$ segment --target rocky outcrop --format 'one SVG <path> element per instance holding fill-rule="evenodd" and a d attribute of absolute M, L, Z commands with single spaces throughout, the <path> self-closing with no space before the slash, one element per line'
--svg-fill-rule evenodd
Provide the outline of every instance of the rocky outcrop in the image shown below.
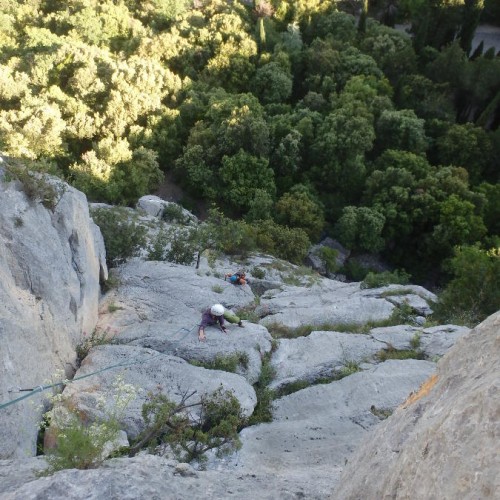
<path fill-rule="evenodd" d="M 451 325 L 429 328 L 413 324 L 371 329 L 368 335 L 319 330 L 306 337 L 273 340 L 266 327 L 275 322 L 284 330 L 306 325 L 325 326 L 394 321 L 394 312 L 409 314 L 412 319 L 424 320 L 436 296 L 417 286 L 395 286 L 363 290 L 359 283 L 343 283 L 324 278 L 313 271 L 262 255 L 252 255 L 241 262 L 201 260 L 200 269 L 164 262 L 148 262 L 136 257 L 113 271 L 117 286 L 101 300 L 95 338 L 112 344 L 94 346 L 64 391 L 63 404 L 89 422 L 97 420 L 113 409 L 117 379 L 135 387 L 138 394 L 120 417 L 121 427 L 132 440 L 143 430 L 142 407 L 149 393 L 160 393 L 177 402 L 185 392 L 202 396 L 221 387 L 233 392 L 248 417 L 274 388 L 283 396 L 273 402 L 273 422 L 249 426 L 241 432 L 242 449 L 225 459 L 210 455 L 204 471 L 143 452 L 131 459 L 108 460 L 98 470 L 65 470 L 46 478 L 36 478 L 35 471 L 43 466 L 43 460 L 0 461 L 0 497 L 9 499 L 32 498 L 133 498 L 158 497 L 186 499 L 197 495 L 204 498 L 295 498 L 326 499 L 344 467 L 363 438 L 435 372 L 435 360 L 468 330 Z M 4 302 L 24 320 L 28 318 L 48 338 L 48 326 L 60 325 L 57 331 L 71 334 L 55 338 L 52 357 L 71 351 L 83 327 L 76 319 L 65 321 L 64 301 L 53 299 L 62 317 L 46 312 L 40 322 L 21 309 L 14 309 L 21 301 Z M 216 302 L 244 316 L 243 328 L 230 324 L 226 335 L 213 326 L 206 329 L 207 342 L 198 342 L 197 329 L 202 311 Z M 21 287 L 13 252 L 3 239 L 0 249 L 7 265 L 0 268 L 5 278 L 0 286 L 14 282 L 19 297 L 30 297 L 44 280 L 31 280 L 31 287 Z M 157 232 L 165 204 L 145 197 L 139 221 Z M 76 275 L 83 265 L 92 270 L 96 289 L 100 266 L 74 253 L 83 236 L 66 235 L 73 258 L 69 260 Z M 381 349 L 411 349 L 419 349 L 429 360 L 382 360 L 377 354 Z M 225 273 L 244 267 L 251 285 L 235 286 L 223 280 Z M 64 249 L 57 268 L 68 281 L 66 299 L 74 293 L 72 273 L 66 270 Z M 54 211 L 46 214 L 51 222 L 49 250 L 55 252 L 54 242 L 65 232 L 51 232 L 62 198 Z M 223 358 L 238 359 L 237 374 L 215 369 Z M 72 210 L 68 205 L 56 220 L 65 228 L 64 219 Z M 12 440 L 17 427 L 8 421 L 11 430 L 0 437 Z M 52 304 L 48 291 L 40 296 L 45 308 Z M 275 368 L 276 380 L 265 387 L 261 386 Z M 40 260 L 29 276 L 42 276 Z M 55 284 L 61 289 L 64 280 L 56 275 Z M 343 370 L 357 364 L 358 373 Z M 299 390 L 303 383 L 318 384 Z M 34 416 L 31 423 L 33 434 L 37 424 Z M 175 206 L 169 215 L 180 215 Z M 64 415 L 63 405 L 55 408 Z M 78 283 L 91 283 L 91 277 Z M 258 403 L 257 394 L 265 397 Z"/>
<path fill-rule="evenodd" d="M 75 347 L 81 339 L 83 332 L 91 333 L 97 321 L 100 290 L 99 278 L 107 275 L 103 241 L 99 230 L 90 219 L 86 196 L 66 185 L 59 184 L 60 198 L 53 209 L 46 208 L 40 203 L 27 197 L 19 183 L 0 181 L 0 382 L 1 402 L 5 403 L 19 396 L 18 388 L 32 388 L 45 383 L 59 370 L 63 377 L 72 375 L 75 368 Z M 31 455 L 35 453 L 36 436 L 41 412 L 41 397 L 33 397 L 27 402 L 21 402 L 2 410 L 0 432 L 0 457 L 4 458 Z"/>
<path fill-rule="evenodd" d="M 0 462 L 0 495 L 3 500 L 47 499 L 54 500 L 101 500 L 105 498 L 137 500 L 142 499 L 164 499 L 191 500 L 195 498 L 214 500 L 230 498 L 242 500 L 258 498 L 264 500 L 296 500 L 307 498 L 312 500 L 319 499 L 308 494 L 294 483 L 285 484 L 272 473 L 241 472 L 236 474 L 223 470 L 197 471 L 187 464 L 182 464 L 156 456 L 144 454 L 130 459 L 123 458 L 106 461 L 101 468 L 93 470 L 67 470 L 61 471 L 50 477 L 36 479 L 33 470 L 41 466 L 33 461 L 23 467 L 21 476 L 18 463 Z M 6 481 L 2 482 L 5 475 Z M 24 486 L 18 487 L 24 482 Z"/>
<path fill-rule="evenodd" d="M 369 435 L 351 459 L 331 499 L 383 498 L 388 499 L 427 499 L 432 498 L 489 499 L 498 498 L 500 487 L 498 443 L 500 438 L 500 313 L 495 313 L 465 336 L 446 354 L 438 365 L 437 376 L 429 381 L 419 392 Z"/>
<path fill-rule="evenodd" d="M 76 376 L 84 379 L 69 385 L 64 392 L 65 400 L 71 400 L 72 406 L 77 407 L 80 416 L 84 416 L 86 420 L 93 421 L 113 411 L 116 382 L 130 384 L 139 390 L 121 417 L 121 428 L 125 430 L 129 439 L 135 439 L 145 427 L 141 415 L 142 407 L 150 394 L 161 394 L 176 402 L 180 402 L 181 395 L 194 393 L 189 403 L 197 402 L 203 396 L 214 392 L 220 387 L 225 391 L 231 391 L 239 401 L 244 415 L 250 416 L 256 404 L 256 396 L 253 388 L 242 376 L 218 370 L 210 370 L 192 365 L 177 357 L 159 353 L 150 349 L 128 346 L 103 345 L 93 349 L 78 371 Z M 100 400 L 105 402 L 102 409 L 98 403 Z M 106 371 L 106 367 L 114 367 L 113 371 Z M 92 373 L 96 373 L 92 377 L 84 378 Z M 196 415 L 197 408 L 193 408 L 193 414 Z"/>
<path fill-rule="evenodd" d="M 434 364 L 427 361 L 409 360 L 405 361 L 388 361 L 369 370 L 354 374 L 339 381 L 307 388 L 275 401 L 274 422 L 245 429 L 241 434 L 242 448 L 234 460 L 238 472 L 255 473 L 271 472 L 285 484 L 293 484 L 307 492 L 305 497 L 323 499 L 328 495 L 340 472 L 360 441 L 380 419 L 380 414 L 391 411 L 404 400 L 411 391 L 416 389 L 435 369 Z"/>

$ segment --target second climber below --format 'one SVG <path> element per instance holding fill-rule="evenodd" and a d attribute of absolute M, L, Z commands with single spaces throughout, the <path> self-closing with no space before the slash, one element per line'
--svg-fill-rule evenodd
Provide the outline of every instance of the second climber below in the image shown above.
<path fill-rule="evenodd" d="M 238 324 L 239 327 L 243 327 L 241 319 L 228 310 L 224 308 L 224 306 L 220 304 L 214 304 L 214 305 L 204 311 L 203 311 L 198 331 L 198 337 L 199 341 L 206 341 L 205 328 L 208 326 L 213 326 L 218 325 L 222 332 L 227 333 L 227 329 L 225 325 L 225 319 L 230 323 Z"/>

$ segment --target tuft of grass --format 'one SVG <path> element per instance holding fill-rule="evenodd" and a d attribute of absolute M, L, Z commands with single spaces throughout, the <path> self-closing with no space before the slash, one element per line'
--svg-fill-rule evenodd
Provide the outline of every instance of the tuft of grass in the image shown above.
<path fill-rule="evenodd" d="M 376 354 L 377 359 L 383 362 L 387 360 L 394 359 L 398 360 L 413 359 L 425 359 L 424 355 L 421 351 L 413 349 L 409 349 L 399 350 L 390 347 L 387 349 L 383 349 Z"/>
<path fill-rule="evenodd" d="M 112 313 L 118 310 L 123 310 L 124 308 L 120 306 L 118 306 L 113 302 L 108 305 L 108 312 L 111 313 Z"/>
<path fill-rule="evenodd" d="M 77 357 L 77 361 L 78 367 L 83 360 L 88 354 L 93 347 L 101 345 L 106 345 L 111 343 L 113 340 L 108 337 L 108 330 L 102 331 L 95 329 L 88 338 L 84 332 L 85 337 L 75 348 Z"/>
<path fill-rule="evenodd" d="M 285 284 L 293 286 L 301 286 L 302 282 L 300 278 L 296 275 L 290 273 L 282 277 L 282 279 Z"/>
<path fill-rule="evenodd" d="M 398 296 L 412 294 L 416 293 L 412 290 L 407 288 L 400 288 L 402 289 L 394 290 L 388 290 L 381 292 L 379 297 L 384 298 L 392 296 Z"/>
<path fill-rule="evenodd" d="M 216 285 L 212 286 L 212 291 L 216 293 L 223 293 L 224 290 L 222 286 L 220 285 Z"/>
<path fill-rule="evenodd" d="M 108 279 L 103 282 L 102 284 L 102 288 L 103 292 L 106 292 L 119 287 L 121 283 L 121 281 L 119 277 L 113 273 L 112 269 L 108 275 Z"/>
<path fill-rule="evenodd" d="M 374 406 L 376 405 L 372 405 L 370 409 L 371 413 L 376 416 L 381 420 L 384 420 L 391 416 L 393 412 L 393 409 L 389 408 L 378 408 Z"/>
<path fill-rule="evenodd" d="M 284 385 L 276 391 L 276 397 L 282 397 L 314 385 L 325 384 L 340 380 L 361 370 L 358 363 L 354 361 L 346 361 L 341 370 L 334 370 L 329 374 L 323 376 L 311 381 L 307 380 L 298 380 Z"/>
<path fill-rule="evenodd" d="M 410 341 L 410 345 L 413 350 L 419 350 L 421 346 L 421 332 L 416 332 Z"/>
<path fill-rule="evenodd" d="M 246 425 L 249 426 L 272 421 L 273 417 L 272 413 L 273 409 L 273 401 L 276 397 L 276 392 L 268 387 L 270 383 L 274 380 L 276 373 L 274 368 L 271 364 L 271 353 L 266 353 L 263 357 L 261 371 L 258 381 L 253 385 L 257 398 L 257 403 L 252 414 L 247 420 Z"/>
<path fill-rule="evenodd" d="M 220 355 L 216 356 L 213 360 L 208 361 L 190 360 L 192 365 L 214 370 L 219 370 L 234 373 L 236 373 L 240 367 L 245 369 L 248 368 L 249 359 L 247 353 L 237 352 L 226 356 Z"/>
<path fill-rule="evenodd" d="M 276 392 L 276 397 L 278 398 L 289 395 L 303 389 L 311 386 L 313 384 L 307 380 L 296 380 L 296 381 L 286 384 L 280 387 Z"/>
<path fill-rule="evenodd" d="M 258 267 L 254 267 L 251 271 L 251 275 L 256 278 L 258 279 L 262 279 L 265 278 L 266 273 L 265 269 L 260 268 Z"/>

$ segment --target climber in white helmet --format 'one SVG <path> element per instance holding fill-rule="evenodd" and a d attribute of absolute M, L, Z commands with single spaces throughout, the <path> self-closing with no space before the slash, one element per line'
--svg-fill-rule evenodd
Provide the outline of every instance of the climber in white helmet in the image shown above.
<path fill-rule="evenodd" d="M 198 335 L 199 341 L 206 341 L 205 330 L 206 326 L 213 326 L 218 324 L 222 332 L 227 333 L 227 329 L 225 326 L 225 319 L 231 323 L 237 323 L 239 327 L 243 327 L 242 321 L 230 311 L 224 308 L 224 306 L 220 304 L 215 304 L 204 311 L 202 314 L 201 322 L 199 326 Z"/>

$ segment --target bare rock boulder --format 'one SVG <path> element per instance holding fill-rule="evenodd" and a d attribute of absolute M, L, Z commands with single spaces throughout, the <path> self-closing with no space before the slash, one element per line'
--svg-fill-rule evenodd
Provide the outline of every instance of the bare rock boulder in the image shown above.
<path fill-rule="evenodd" d="M 349 462 L 331 499 L 383 498 L 388 499 L 428 499 L 432 498 L 489 499 L 497 498 L 500 491 L 500 456 L 498 452 L 500 433 L 500 313 L 495 313 L 458 341 L 438 363 L 437 376 L 427 381 L 418 393 L 369 435 Z"/>

